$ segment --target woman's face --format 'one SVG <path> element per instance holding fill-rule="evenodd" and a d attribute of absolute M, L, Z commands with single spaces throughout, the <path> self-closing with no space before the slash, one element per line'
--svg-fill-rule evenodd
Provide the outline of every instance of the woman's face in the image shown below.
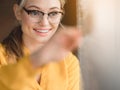
<path fill-rule="evenodd" d="M 57 12 L 61 12 L 61 10 L 60 1 L 58 0 L 28 0 L 25 2 L 24 9 L 22 7 L 22 10 L 18 16 L 16 15 L 17 18 L 20 22 L 22 27 L 23 35 L 23 40 L 26 41 L 30 41 L 35 42 L 44 43 L 50 39 L 51 37 L 56 31 L 59 25 L 61 18 L 62 14 Z M 49 14 L 44 14 L 47 13 Z"/>

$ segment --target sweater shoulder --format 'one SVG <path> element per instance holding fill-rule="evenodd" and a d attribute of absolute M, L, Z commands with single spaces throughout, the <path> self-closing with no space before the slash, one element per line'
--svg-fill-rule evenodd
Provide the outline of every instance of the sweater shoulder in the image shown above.
<path fill-rule="evenodd" d="M 83 88 L 82 83 L 82 75 L 80 66 L 80 62 L 76 56 L 74 54 L 70 53 L 69 54 L 66 58 L 65 61 L 67 69 L 68 79 L 68 90 L 83 90 L 83 89 L 82 86 Z"/>
<path fill-rule="evenodd" d="M 78 67 L 79 65 L 78 64 L 80 63 L 77 57 L 71 52 L 65 57 L 65 62 L 68 67 L 73 66 L 77 64 Z"/>
<path fill-rule="evenodd" d="M 0 42 L 0 67 L 2 65 L 6 65 L 7 63 L 6 59 L 7 55 L 6 57 L 6 52 L 4 47 Z"/>

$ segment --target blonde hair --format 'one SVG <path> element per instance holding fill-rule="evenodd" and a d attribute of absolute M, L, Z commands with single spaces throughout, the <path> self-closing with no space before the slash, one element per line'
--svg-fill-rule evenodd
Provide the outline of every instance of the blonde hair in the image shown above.
<path fill-rule="evenodd" d="M 16 2 L 19 6 L 23 7 L 24 5 L 27 0 L 16 0 Z M 61 4 L 61 8 L 64 9 L 64 6 L 66 2 L 66 0 L 59 0 Z"/>
<path fill-rule="evenodd" d="M 66 0 L 59 0 L 61 4 L 61 8 L 63 9 L 66 2 Z"/>

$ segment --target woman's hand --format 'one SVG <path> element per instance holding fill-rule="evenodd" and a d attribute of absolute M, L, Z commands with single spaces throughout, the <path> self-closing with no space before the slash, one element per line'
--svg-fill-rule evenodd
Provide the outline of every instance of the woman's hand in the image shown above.
<path fill-rule="evenodd" d="M 78 47 L 79 44 L 81 40 L 81 34 L 80 30 L 74 27 L 65 27 L 65 29 L 60 28 L 53 36 L 45 45 L 30 56 L 31 60 L 32 63 L 34 67 L 39 67 L 50 62 L 55 61 L 59 61 L 63 59 L 69 52 L 73 50 L 77 47 Z"/>

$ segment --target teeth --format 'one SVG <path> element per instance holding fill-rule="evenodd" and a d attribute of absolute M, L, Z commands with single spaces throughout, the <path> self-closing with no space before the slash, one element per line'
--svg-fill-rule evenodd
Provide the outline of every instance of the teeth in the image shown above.
<path fill-rule="evenodd" d="M 46 33 L 50 30 L 37 30 L 37 31 L 42 33 Z"/>

